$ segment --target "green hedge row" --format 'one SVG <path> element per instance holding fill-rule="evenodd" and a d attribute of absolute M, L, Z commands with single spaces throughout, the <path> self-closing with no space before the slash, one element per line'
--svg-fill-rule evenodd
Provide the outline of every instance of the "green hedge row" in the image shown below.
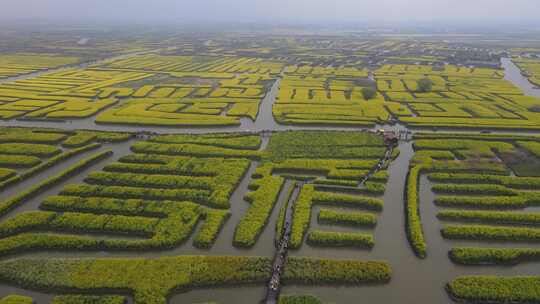
<path fill-rule="evenodd" d="M 19 259 L 0 262 L 0 280 L 9 284 L 33 290 L 45 290 L 66 293 L 84 293 L 97 291 L 105 295 L 120 291 L 133 293 L 135 304 L 165 304 L 169 295 L 176 291 L 184 291 L 195 288 L 209 288 L 219 286 L 234 286 L 250 284 L 264 284 L 271 276 L 271 259 L 261 257 L 219 256 L 177 256 L 151 259 L 138 258 L 112 259 Z M 351 285 L 387 283 L 391 277 L 391 270 L 387 263 L 379 262 L 364 262 L 356 260 L 337 260 L 302 258 L 289 258 L 283 277 L 285 283 L 315 285 L 332 284 Z"/>
<path fill-rule="evenodd" d="M 504 227 L 486 226 L 476 225 L 456 226 L 450 225 L 441 229 L 441 233 L 444 238 L 451 239 L 479 240 L 492 241 L 527 242 L 540 242 L 540 229 L 525 228 L 517 227 Z"/>
<path fill-rule="evenodd" d="M 540 261 L 540 249 L 520 248 L 479 248 L 465 247 L 463 248 L 452 248 L 449 253 L 449 257 L 454 263 L 466 265 L 505 264 L 516 264 L 528 261 Z"/>
<path fill-rule="evenodd" d="M 251 204 L 247 211 L 243 216 L 236 228 L 233 241 L 234 246 L 241 247 L 251 247 L 255 244 L 266 225 L 274 207 L 279 197 L 279 194 L 284 184 L 284 180 L 282 177 L 269 175 L 262 178 L 253 180 L 250 186 L 252 190 L 243 198 Z"/>
<path fill-rule="evenodd" d="M 318 218 L 319 223 L 326 224 L 334 224 L 352 226 L 361 226 L 374 227 L 377 222 L 377 217 L 374 215 L 369 213 L 355 212 L 356 211 L 335 210 L 323 208 L 319 211 Z"/>
<path fill-rule="evenodd" d="M 31 297 L 16 295 L 9 295 L 0 299 L 0 304 L 33 304 L 34 302 L 32 298 Z"/>
<path fill-rule="evenodd" d="M 368 210 L 377 211 L 382 211 L 384 202 L 381 199 L 363 196 L 335 193 L 327 192 L 315 191 L 312 197 L 313 203 L 323 205 L 360 208 Z"/>
<path fill-rule="evenodd" d="M 374 247 L 374 239 L 372 235 L 363 233 L 351 232 L 335 232 L 315 230 L 309 233 L 307 239 L 307 243 L 313 246 L 334 247 L 350 247 L 370 249 Z"/>
<path fill-rule="evenodd" d="M 493 211 L 474 211 L 452 210 L 445 210 L 438 213 L 437 217 L 442 220 L 460 221 L 469 222 L 492 223 L 505 224 L 528 225 L 533 225 L 535 226 L 540 225 L 540 213 L 530 212 L 515 212 Z"/>
<path fill-rule="evenodd" d="M 0 166 L 6 168 L 27 168 L 32 167 L 38 165 L 41 161 L 38 157 L 25 155 L 1 155 L 0 153 Z M 3 152 L 1 151 L 0 151 L 1 154 Z"/>
<path fill-rule="evenodd" d="M 50 304 L 125 304 L 127 301 L 126 297 L 122 296 L 103 296 L 81 295 L 64 295 L 60 296 L 55 296 Z"/>
<path fill-rule="evenodd" d="M 434 201 L 437 206 L 457 208 L 458 207 L 484 209 L 522 209 L 528 207 L 530 204 L 528 199 L 523 196 L 477 196 L 473 197 L 461 196 L 437 196 Z"/>
<path fill-rule="evenodd" d="M 304 238 L 309 227 L 310 223 L 312 206 L 313 202 L 313 197 L 315 194 L 314 185 L 306 184 L 301 187 L 300 193 L 295 203 L 293 211 L 291 231 L 291 235 L 289 245 L 290 248 L 295 249 L 300 248 L 304 240 Z"/>
<path fill-rule="evenodd" d="M 309 295 L 281 295 L 279 298 L 278 304 L 324 304 L 317 297 Z"/>
<path fill-rule="evenodd" d="M 519 194 L 514 190 L 513 190 L 501 185 L 485 184 L 436 184 L 432 186 L 432 190 L 436 193 L 447 193 L 458 194 L 481 195 L 496 195 L 494 196 L 503 195 L 510 196 Z"/>
<path fill-rule="evenodd" d="M 484 174 L 451 173 L 432 173 L 428 176 L 430 180 L 440 182 L 452 182 L 467 183 L 490 184 L 490 183 L 503 185 L 509 187 L 519 189 L 538 189 L 540 186 L 540 178 L 536 177 L 525 177 L 507 176 Z"/>
<path fill-rule="evenodd" d="M 96 172 L 91 172 L 85 180 L 85 182 L 91 184 L 115 186 L 143 187 L 154 188 L 174 189 L 183 188 L 190 188 L 207 190 L 211 190 L 212 177 L 199 177 L 175 175 L 149 175 L 137 173 Z"/>
<path fill-rule="evenodd" d="M 540 277 L 531 276 L 511 277 L 483 276 L 463 276 L 455 279 L 446 286 L 451 297 L 459 301 L 463 301 L 475 303 L 536 303 L 540 302 Z"/>
<path fill-rule="evenodd" d="M 51 145 L 40 144 L 20 143 L 0 143 L 0 150 L 2 154 L 9 155 L 24 155 L 42 157 L 50 157 L 55 155 L 61 153 L 62 150 L 55 146 Z"/>
<path fill-rule="evenodd" d="M 50 144 L 58 144 L 74 132 L 68 131 L 51 129 L 31 128 L 15 127 L 2 127 L 0 137 L 0 142 L 5 143 L 27 143 Z"/>
<path fill-rule="evenodd" d="M 108 186 L 81 184 L 72 184 L 67 186 L 59 193 L 62 195 L 86 197 L 109 197 L 114 198 L 156 200 L 174 200 L 179 201 L 186 200 L 204 204 L 211 205 L 209 198 L 210 194 L 208 190 L 188 189 L 167 189 L 147 188 L 120 186 Z"/>
<path fill-rule="evenodd" d="M 199 134 L 195 135 L 189 134 L 160 135 L 150 139 L 151 142 L 162 143 L 185 144 L 203 144 L 217 147 L 235 149 L 254 150 L 258 150 L 261 144 L 261 138 L 258 134 L 222 133 L 217 134 Z"/>
<path fill-rule="evenodd" d="M 222 210 L 214 210 L 206 208 L 203 215 L 204 222 L 196 236 L 193 242 L 194 246 L 200 248 L 210 248 L 213 244 L 226 221 L 231 215 L 230 211 Z"/>
<path fill-rule="evenodd" d="M 407 237 L 415 254 L 421 258 L 425 258 L 427 254 L 427 245 L 424 238 L 423 230 L 419 210 L 419 190 L 418 188 L 420 175 L 424 167 L 419 165 L 410 168 L 408 174 L 406 182 L 406 206 L 405 210 L 406 214 L 406 227 Z"/>
<path fill-rule="evenodd" d="M 170 155 L 181 155 L 203 157 L 213 157 L 236 158 L 241 158 L 260 159 L 262 154 L 261 151 L 232 149 L 206 145 L 190 144 L 172 144 L 148 142 L 136 142 L 131 148 L 134 153 L 140 153 Z"/>

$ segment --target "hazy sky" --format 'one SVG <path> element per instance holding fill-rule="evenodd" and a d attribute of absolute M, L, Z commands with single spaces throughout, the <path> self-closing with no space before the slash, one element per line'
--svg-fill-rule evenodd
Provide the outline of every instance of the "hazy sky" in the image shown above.
<path fill-rule="evenodd" d="M 485 22 L 517 20 L 532 21 L 540 17 L 540 0 L 336 0 L 1 0 L 0 19 L 35 19 L 85 21 L 100 20 L 143 21 L 156 20 L 185 22 L 202 21 L 238 21 L 242 22 L 263 21 L 267 22 L 286 21 L 310 22 L 321 21 L 343 21 L 347 22 L 380 21 L 457 21 L 461 20 Z"/>

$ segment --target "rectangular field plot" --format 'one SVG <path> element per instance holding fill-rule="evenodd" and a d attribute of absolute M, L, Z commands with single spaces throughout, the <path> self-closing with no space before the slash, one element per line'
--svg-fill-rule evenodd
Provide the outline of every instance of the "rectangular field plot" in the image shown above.
<path fill-rule="evenodd" d="M 401 112 L 397 111 L 392 112 L 398 119 L 408 125 L 416 127 L 488 128 L 511 129 L 538 129 L 540 125 L 540 116 L 535 109 L 540 106 L 540 99 L 524 96 L 522 91 L 509 82 L 503 79 L 504 74 L 503 70 L 483 68 L 469 68 L 447 65 L 442 68 L 437 68 L 429 66 L 405 65 L 385 65 L 374 72 L 378 89 L 390 101 L 396 102 L 410 110 Z M 419 87 L 421 82 L 430 84 Z"/>

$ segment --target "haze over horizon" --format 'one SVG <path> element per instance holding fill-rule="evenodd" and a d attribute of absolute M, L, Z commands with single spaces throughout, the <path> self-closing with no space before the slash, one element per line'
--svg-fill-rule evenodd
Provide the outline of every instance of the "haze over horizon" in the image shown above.
<path fill-rule="evenodd" d="M 380 0 L 375 2 L 363 0 L 275 0 L 271 1 L 253 0 L 206 0 L 192 1 L 158 0 L 150 2 L 145 0 L 95 0 L 91 1 L 69 0 L 4 0 L 0 18 L 5 21 L 28 20 L 42 20 L 64 22 L 83 21 L 113 21 L 135 23 L 158 22 L 180 23 L 255 22 L 350 22 L 358 23 L 367 22 L 460 22 L 475 23 L 486 26 L 491 25 L 496 26 L 501 22 L 506 23 L 535 22 L 540 11 L 537 0 L 515 0 L 510 2 L 506 0 Z"/>

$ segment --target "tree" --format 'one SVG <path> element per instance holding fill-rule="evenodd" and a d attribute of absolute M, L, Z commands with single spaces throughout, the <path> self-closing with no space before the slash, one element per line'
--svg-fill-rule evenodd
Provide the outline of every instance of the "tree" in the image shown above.
<path fill-rule="evenodd" d="M 422 78 L 417 81 L 418 92 L 429 92 L 432 90 L 433 82 L 428 78 Z"/>
<path fill-rule="evenodd" d="M 373 99 L 376 96 L 377 92 L 374 88 L 370 87 L 364 87 L 361 92 L 365 100 Z"/>

